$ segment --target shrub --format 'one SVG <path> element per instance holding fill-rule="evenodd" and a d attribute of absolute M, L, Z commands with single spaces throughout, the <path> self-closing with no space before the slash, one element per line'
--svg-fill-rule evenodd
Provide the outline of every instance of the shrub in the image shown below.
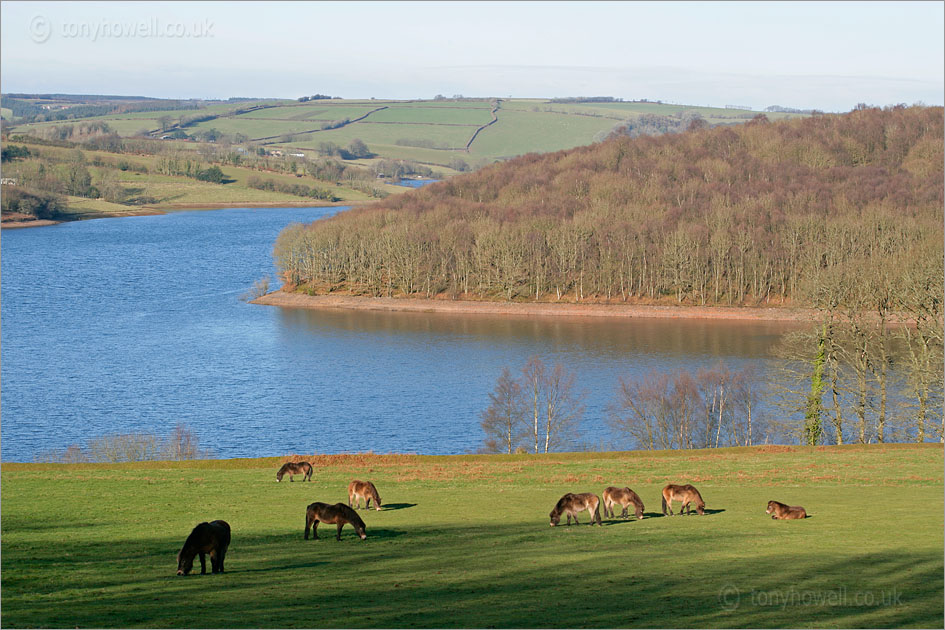
<path fill-rule="evenodd" d="M 109 434 L 89 439 L 84 447 L 74 444 L 61 451 L 53 449 L 40 452 L 35 458 L 36 462 L 55 463 L 104 462 L 109 463 L 141 461 L 210 459 L 214 456 L 211 450 L 199 448 L 199 439 L 195 432 L 184 424 L 178 423 L 168 436 L 162 438 L 151 432 L 119 434 Z"/>

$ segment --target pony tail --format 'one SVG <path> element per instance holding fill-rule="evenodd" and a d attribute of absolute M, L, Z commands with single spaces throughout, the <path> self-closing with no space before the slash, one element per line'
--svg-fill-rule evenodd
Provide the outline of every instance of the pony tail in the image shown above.
<path fill-rule="evenodd" d="M 662 497 L 662 511 L 663 515 L 666 515 L 667 509 L 667 504 L 665 494 Z"/>

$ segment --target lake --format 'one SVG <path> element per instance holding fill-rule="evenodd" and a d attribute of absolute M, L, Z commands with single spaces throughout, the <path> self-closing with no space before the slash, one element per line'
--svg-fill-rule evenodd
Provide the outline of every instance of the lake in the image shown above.
<path fill-rule="evenodd" d="M 2 252 L 2 424 L 0 428 L 3 461 L 32 461 L 41 450 L 85 443 L 88 438 L 118 432 L 168 433 L 180 421 L 190 426 L 219 458 L 364 451 L 454 454 L 475 451 L 484 441 L 478 419 L 504 366 L 517 373 L 531 355 L 540 355 L 549 363 L 560 362 L 576 373 L 576 387 L 588 393 L 579 446 L 627 447 L 608 430 L 605 407 L 613 400 L 619 377 L 686 367 L 710 366 L 721 360 L 734 369 L 752 361 L 768 364 L 771 346 L 790 325 L 781 323 L 505 316 L 287 309 L 249 304 L 239 298 L 260 278 L 276 276 L 270 251 L 282 227 L 333 214 L 341 208 L 233 209 L 86 221 L 0 232 Z"/>
<path fill-rule="evenodd" d="M 398 181 L 392 183 L 395 185 L 408 187 L 415 188 L 420 188 L 427 185 L 434 183 L 441 180 L 433 179 L 416 179 L 402 178 Z"/>

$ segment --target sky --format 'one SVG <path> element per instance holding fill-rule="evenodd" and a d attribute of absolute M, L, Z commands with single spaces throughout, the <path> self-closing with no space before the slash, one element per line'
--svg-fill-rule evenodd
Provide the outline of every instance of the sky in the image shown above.
<path fill-rule="evenodd" d="M 941 105 L 945 102 L 945 2 L 363 2 L 4 2 L 0 2 L 0 91 L 8 93 L 117 94 L 172 98 L 296 97 L 318 93 L 349 98 L 431 99 L 436 95 L 523 97 L 608 96 L 696 105 L 738 105 L 760 110 L 773 105 L 837 112 L 848 111 L 860 103 L 872 105 L 914 104 Z"/>

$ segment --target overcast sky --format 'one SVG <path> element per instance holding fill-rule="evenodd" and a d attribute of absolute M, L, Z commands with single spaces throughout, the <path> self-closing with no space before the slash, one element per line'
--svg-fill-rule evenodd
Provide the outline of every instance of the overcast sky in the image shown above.
<path fill-rule="evenodd" d="M 114 94 L 180 98 L 295 97 L 320 93 L 353 98 L 431 98 L 435 95 L 538 97 L 602 95 L 700 105 L 741 105 L 761 109 L 772 104 L 844 112 L 861 102 L 876 105 L 921 102 L 940 106 L 945 100 L 944 2 L 366 2 L 257 3 L 253 2 L 162 3 L 4 2 L 0 6 L 0 88 L 4 92 Z"/>

